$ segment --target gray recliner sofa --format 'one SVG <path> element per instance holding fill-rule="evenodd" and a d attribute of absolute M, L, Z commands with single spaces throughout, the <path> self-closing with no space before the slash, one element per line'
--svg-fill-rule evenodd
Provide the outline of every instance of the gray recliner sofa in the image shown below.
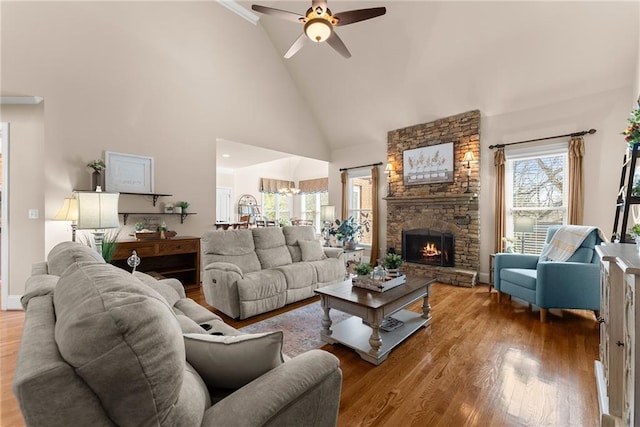
<path fill-rule="evenodd" d="M 281 356 L 282 332 L 263 334 L 243 334 L 223 322 L 218 316 L 185 297 L 181 284 L 175 279 L 157 280 L 142 273 L 134 274 L 105 263 L 99 255 L 81 244 L 66 242 L 51 250 L 47 262 L 35 265 L 22 300 L 26 315 L 14 380 L 14 390 L 27 426 L 235 426 L 286 425 L 332 426 L 336 424 L 342 378 L 338 358 L 323 350 L 312 350 L 291 359 Z"/>
<path fill-rule="evenodd" d="M 314 289 L 345 280 L 346 264 L 342 248 L 323 248 L 316 238 L 313 226 L 285 226 L 248 229 L 207 231 L 202 237 L 201 243 L 203 271 L 202 288 L 207 303 L 231 317 L 242 319 L 282 307 L 287 304 L 314 296 Z"/>

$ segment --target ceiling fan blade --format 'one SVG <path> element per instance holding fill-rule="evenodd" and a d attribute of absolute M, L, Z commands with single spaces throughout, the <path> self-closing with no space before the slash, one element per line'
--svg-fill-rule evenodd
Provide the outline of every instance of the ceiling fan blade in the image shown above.
<path fill-rule="evenodd" d="M 378 8 L 373 8 L 356 10 L 341 12 L 334 15 L 334 18 L 338 19 L 336 26 L 341 26 L 350 24 L 373 18 L 383 15 L 387 12 L 385 7 L 376 7 Z"/>
<path fill-rule="evenodd" d="M 332 31 L 332 33 L 326 41 L 329 45 L 341 55 L 345 58 L 350 58 L 351 56 L 350 52 L 335 31 Z"/>
<path fill-rule="evenodd" d="M 252 9 L 257 12 L 294 22 L 298 23 L 302 22 L 299 20 L 305 17 L 297 13 L 292 12 L 259 5 L 252 5 Z"/>
<path fill-rule="evenodd" d="M 285 54 L 283 58 L 288 59 L 290 58 L 302 48 L 308 39 L 308 38 L 303 32 L 296 40 Z"/>

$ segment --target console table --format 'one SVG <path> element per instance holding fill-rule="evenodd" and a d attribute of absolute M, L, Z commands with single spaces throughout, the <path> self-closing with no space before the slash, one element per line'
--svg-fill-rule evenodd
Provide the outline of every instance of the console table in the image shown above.
<path fill-rule="evenodd" d="M 640 358 L 635 345 L 640 337 L 640 304 L 636 303 L 640 289 L 640 257 L 636 244 L 604 243 L 595 248 L 601 259 L 601 296 L 600 337 L 599 360 L 595 362 L 595 373 L 601 417 L 600 426 L 635 426 L 640 420 L 640 384 L 636 384 L 636 370 L 640 369 Z"/>
<path fill-rule="evenodd" d="M 169 239 L 147 240 L 129 240 L 119 241 L 116 251 L 111 263 L 130 272 L 132 268 L 127 265 L 127 259 L 134 249 L 142 261 L 136 270 L 147 273 L 154 272 L 164 277 L 179 279 L 184 286 L 200 284 L 200 238 L 184 236 Z"/>

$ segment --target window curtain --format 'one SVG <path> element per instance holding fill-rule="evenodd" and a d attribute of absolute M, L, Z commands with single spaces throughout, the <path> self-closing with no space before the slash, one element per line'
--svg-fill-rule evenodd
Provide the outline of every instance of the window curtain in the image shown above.
<path fill-rule="evenodd" d="M 377 223 L 378 215 L 378 197 L 379 175 L 377 166 L 373 166 L 371 171 L 372 183 L 372 220 L 370 225 L 372 233 L 372 242 L 370 258 L 370 264 L 373 266 L 377 265 L 378 254 L 379 250 L 379 236 Z"/>
<path fill-rule="evenodd" d="M 348 206 L 347 200 L 348 194 L 347 187 L 348 179 L 348 175 L 347 171 L 342 171 L 341 174 L 342 193 L 341 208 L 341 218 L 343 219 L 347 218 Z"/>
<path fill-rule="evenodd" d="M 568 163 L 569 175 L 568 210 L 567 220 L 568 224 L 581 225 L 583 221 L 584 203 L 583 159 L 585 152 L 583 137 L 573 137 L 569 142 L 569 159 Z"/>
<path fill-rule="evenodd" d="M 502 239 L 505 235 L 506 222 L 506 218 L 505 173 L 505 156 L 504 149 L 500 148 L 495 151 L 494 155 L 495 177 L 495 199 L 494 203 L 495 209 L 495 224 L 494 247 L 494 252 L 498 253 L 502 251 Z"/>
<path fill-rule="evenodd" d="M 265 178 L 261 178 L 260 181 L 259 192 L 264 193 L 278 193 L 279 189 L 286 188 L 290 188 L 295 187 L 295 183 L 292 181 L 281 180 L 275 179 Z"/>
<path fill-rule="evenodd" d="M 328 177 L 320 178 L 307 180 L 303 180 L 299 181 L 300 194 L 308 194 L 324 192 L 328 192 Z"/>

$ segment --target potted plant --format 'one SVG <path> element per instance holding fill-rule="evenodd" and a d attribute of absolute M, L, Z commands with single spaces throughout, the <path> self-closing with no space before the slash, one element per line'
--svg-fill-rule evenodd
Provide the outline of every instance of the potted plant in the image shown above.
<path fill-rule="evenodd" d="M 399 274 L 398 268 L 402 265 L 404 261 L 400 255 L 395 253 L 387 253 L 382 263 L 386 270 L 389 276 L 393 277 L 397 277 Z"/>
<path fill-rule="evenodd" d="M 185 201 L 178 201 L 174 206 L 174 213 L 186 213 L 186 209 L 190 206 L 190 203 Z"/>
<path fill-rule="evenodd" d="M 356 265 L 355 270 L 358 276 L 369 276 L 369 275 L 373 270 L 372 266 L 368 263 L 364 262 L 366 263 L 360 263 Z"/>
<path fill-rule="evenodd" d="M 336 239 L 343 241 L 344 248 L 352 250 L 356 248 L 357 243 L 365 230 L 368 232 L 369 230 L 368 214 L 360 213 L 364 218 L 363 222 L 356 221 L 354 217 L 350 216 L 345 220 L 341 221 L 336 219 L 335 224 L 329 231 L 330 234 L 336 236 Z"/>
<path fill-rule="evenodd" d="M 106 168 L 105 162 L 101 159 L 97 159 L 88 163 L 87 166 L 93 170 L 91 178 L 91 187 L 93 191 L 97 190 L 97 186 L 98 187 L 102 185 L 102 180 L 101 175 L 102 171 Z"/>

